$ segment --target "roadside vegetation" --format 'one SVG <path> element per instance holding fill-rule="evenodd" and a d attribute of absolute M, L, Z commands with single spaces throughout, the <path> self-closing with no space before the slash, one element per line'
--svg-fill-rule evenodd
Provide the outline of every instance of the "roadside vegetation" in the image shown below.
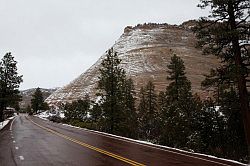
<path fill-rule="evenodd" d="M 191 82 L 186 76 L 184 61 L 177 55 L 173 53 L 169 64 L 166 64 L 167 73 L 165 78 L 171 83 L 166 87 L 165 91 L 157 92 L 154 85 L 153 80 L 149 80 L 140 90 L 137 94 L 134 87 L 133 80 L 127 76 L 125 71 L 121 66 L 121 61 L 118 57 L 118 53 L 111 49 L 106 52 L 106 56 L 101 65 L 99 79 L 96 91 L 96 96 L 97 100 L 93 101 L 87 96 L 83 99 L 64 104 L 60 107 L 64 112 L 64 117 L 59 116 L 58 112 L 47 118 L 54 122 L 61 122 L 81 127 L 105 132 L 117 135 L 150 142 L 175 148 L 212 155 L 235 160 L 246 163 L 250 161 L 250 119 L 248 83 L 250 82 L 249 78 L 250 64 L 250 24 L 249 20 L 250 16 L 250 5 L 249 0 L 201 0 L 198 6 L 203 9 L 207 7 L 211 8 L 210 16 L 206 18 L 201 18 L 193 29 L 198 41 L 197 46 L 201 48 L 204 54 L 211 54 L 217 56 L 220 61 L 219 67 L 212 69 L 209 75 L 207 75 L 201 86 L 205 89 L 211 91 L 213 95 L 205 99 L 201 99 L 198 94 L 193 94 Z M 17 63 L 11 53 L 6 53 L 0 61 L 0 123 L 13 112 L 12 109 L 19 110 L 20 93 L 18 89 L 22 81 L 22 76 L 17 73 Z M 46 102 L 39 87 L 32 96 L 31 104 L 25 110 L 31 115 L 36 114 L 43 110 L 50 110 Z"/>
<path fill-rule="evenodd" d="M 32 106 L 28 105 L 26 109 L 27 113 L 31 114 L 29 115 L 36 114 L 40 111 L 43 110 L 49 110 L 49 107 L 47 103 L 43 101 L 45 100 L 42 93 L 40 88 L 39 87 L 37 88 L 36 89 L 33 95 L 32 94 L 31 105 Z"/>
<path fill-rule="evenodd" d="M 10 52 L 5 54 L 0 62 L 0 122 L 4 121 L 10 112 L 11 111 L 7 111 L 10 110 L 14 109 L 18 111 L 19 109 L 19 101 L 21 101 L 21 98 L 19 90 L 19 86 L 22 81 L 22 76 L 18 75 L 17 68 L 17 63 L 11 53 Z M 5 109 L 9 106 L 9 109 Z"/>
<path fill-rule="evenodd" d="M 235 88 L 221 89 L 221 93 L 214 93 L 213 97 L 202 101 L 197 94 L 192 94 L 191 83 L 185 75 L 185 66 L 183 60 L 175 54 L 172 56 L 170 64 L 166 64 L 167 71 L 166 78 L 171 82 L 166 88 L 165 92 L 156 92 L 153 82 L 149 81 L 145 86 L 141 88 L 140 92 L 136 94 L 132 80 L 127 78 L 124 70 L 120 66 L 121 61 L 116 54 L 111 48 L 107 53 L 106 57 L 103 61 L 97 89 L 97 101 L 91 101 L 87 95 L 85 99 L 72 102 L 63 106 L 65 118 L 60 121 L 76 126 L 101 131 L 131 138 L 138 139 L 185 150 L 203 153 L 236 160 L 243 162 L 247 162 L 247 149 L 242 120 L 242 116 L 240 116 L 239 97 Z M 207 86 L 208 77 L 203 81 L 203 87 Z"/>

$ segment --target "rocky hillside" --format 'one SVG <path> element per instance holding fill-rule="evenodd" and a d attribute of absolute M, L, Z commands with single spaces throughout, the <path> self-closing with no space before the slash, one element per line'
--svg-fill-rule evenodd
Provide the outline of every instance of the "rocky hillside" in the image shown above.
<path fill-rule="evenodd" d="M 186 66 L 186 72 L 188 77 L 191 81 L 193 91 L 201 94 L 203 93 L 201 89 L 200 84 L 204 77 L 203 75 L 208 73 L 210 69 L 216 66 L 218 62 L 214 56 L 203 56 L 201 50 L 195 48 L 196 40 L 194 35 L 190 29 L 193 25 L 193 21 L 189 21 L 182 24 L 183 25 L 153 24 L 148 24 L 138 25 L 134 27 L 129 26 L 124 29 L 124 32 L 114 45 L 112 46 L 122 60 L 122 66 L 126 71 L 128 76 L 134 80 L 135 85 L 137 92 L 148 80 L 152 80 L 155 84 L 157 90 L 165 90 L 166 86 L 168 85 L 166 67 L 170 60 L 171 56 L 174 53 L 181 57 L 184 61 Z M 105 53 L 95 64 L 77 78 L 63 88 L 59 89 L 47 98 L 46 101 L 50 104 L 57 104 L 61 102 L 70 102 L 82 98 L 87 94 L 94 98 L 96 92 L 95 88 L 98 80 L 99 70 L 101 62 L 105 56 Z"/>
<path fill-rule="evenodd" d="M 32 95 L 33 95 L 36 89 L 37 88 L 30 88 L 32 89 L 22 90 L 20 93 L 22 97 L 22 101 L 20 103 L 20 107 L 21 109 L 25 109 L 27 106 L 31 104 Z M 42 93 L 44 98 L 45 99 L 58 89 L 59 88 L 47 89 L 41 88 Z"/>

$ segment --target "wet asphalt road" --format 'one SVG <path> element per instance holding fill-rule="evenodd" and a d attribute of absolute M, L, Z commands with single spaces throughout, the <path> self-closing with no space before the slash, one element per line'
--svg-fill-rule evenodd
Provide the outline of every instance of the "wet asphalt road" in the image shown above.
<path fill-rule="evenodd" d="M 166 149 L 161 149 L 148 145 L 141 144 L 114 137 L 96 133 L 82 129 L 78 129 L 70 127 L 64 125 L 42 120 L 38 118 L 24 115 L 17 116 L 11 126 L 11 123 L 0 132 L 0 166 L 59 166 L 63 165 L 74 166 L 112 166 L 135 165 L 146 165 L 181 166 L 234 166 L 239 165 L 232 163 L 214 159 L 187 154 L 183 152 L 170 151 Z"/>

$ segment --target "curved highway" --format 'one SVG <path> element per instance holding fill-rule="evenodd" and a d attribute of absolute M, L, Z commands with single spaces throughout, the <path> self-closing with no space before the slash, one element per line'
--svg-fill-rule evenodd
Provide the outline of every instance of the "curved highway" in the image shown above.
<path fill-rule="evenodd" d="M 167 149 L 155 147 L 150 145 L 142 144 L 120 138 L 115 137 L 82 129 L 73 128 L 60 124 L 54 123 L 30 116 L 25 115 L 21 115 L 17 117 L 0 132 L 0 166 L 62 166 L 116 166 L 131 165 L 142 166 L 146 165 L 161 166 L 213 166 L 236 166 L 241 164 L 233 163 L 217 159 L 215 159 Z"/>

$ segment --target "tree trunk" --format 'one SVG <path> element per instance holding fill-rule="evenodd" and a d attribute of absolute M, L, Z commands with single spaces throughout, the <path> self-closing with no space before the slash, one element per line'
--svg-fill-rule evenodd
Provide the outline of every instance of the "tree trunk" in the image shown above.
<path fill-rule="evenodd" d="M 248 95 L 246 85 L 245 78 L 242 76 L 240 76 L 238 82 L 239 94 L 240 102 L 240 106 L 241 112 L 243 117 L 242 117 L 244 125 L 245 134 L 246 140 L 248 147 L 248 159 L 250 162 L 250 112 L 249 108 Z"/>
<path fill-rule="evenodd" d="M 250 113 L 249 106 L 248 93 L 246 85 L 246 79 L 242 70 L 244 66 L 242 60 L 241 53 L 241 49 L 239 43 L 239 35 L 235 35 L 232 39 L 232 47 L 234 54 L 235 58 L 235 62 L 237 70 L 237 81 L 239 93 L 240 107 L 241 112 L 242 114 L 244 126 L 245 135 L 248 148 L 248 160 L 250 163 Z M 232 2 L 233 1 L 229 1 L 228 8 L 229 17 L 229 21 L 231 28 L 232 31 L 236 31 L 237 32 L 236 20 L 235 17 L 234 8 Z"/>

